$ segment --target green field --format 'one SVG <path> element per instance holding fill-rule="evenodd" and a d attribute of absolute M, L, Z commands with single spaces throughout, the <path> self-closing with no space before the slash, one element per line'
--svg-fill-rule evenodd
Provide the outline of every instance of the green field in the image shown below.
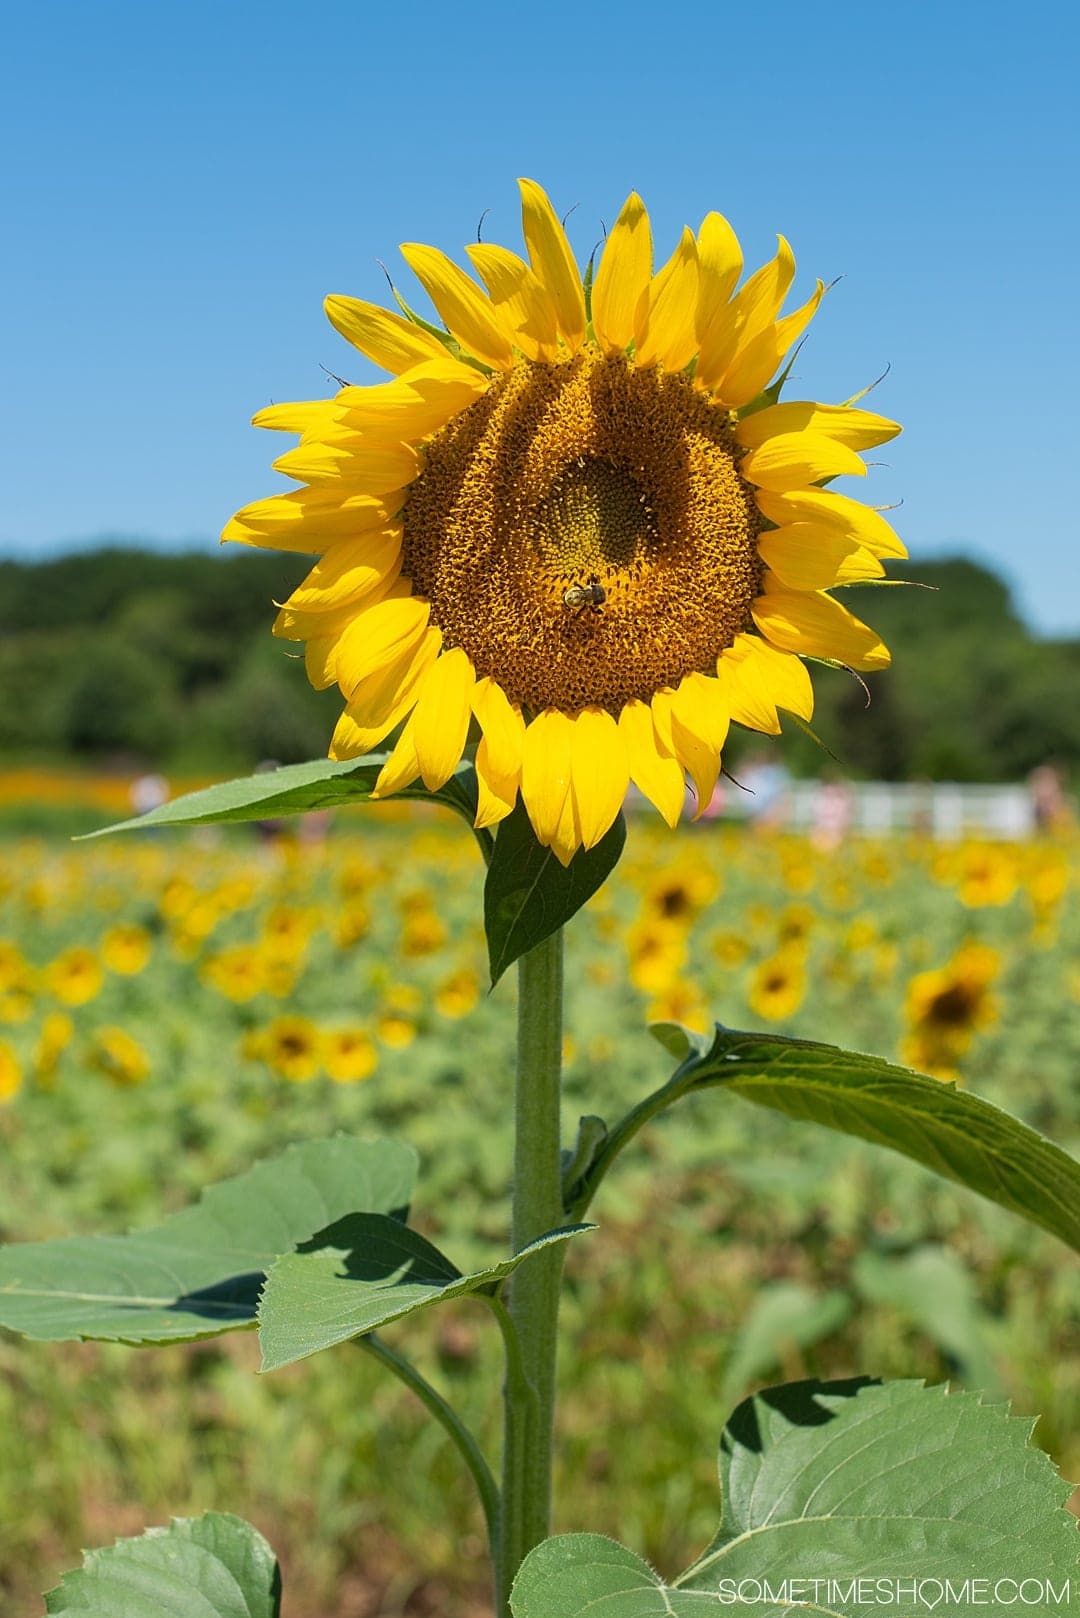
<path fill-rule="evenodd" d="M 0 1229 L 11 1241 L 145 1224 L 289 1141 L 342 1131 L 406 1135 L 422 1154 L 416 1221 L 464 1266 L 505 1241 L 514 1014 L 511 978 L 488 997 L 475 848 L 456 825 L 395 809 L 339 821 L 326 842 L 180 835 L 85 844 L 10 838 L 0 846 L 0 1125 L 8 1171 L 0 1188 Z M 716 1439 L 732 1404 L 752 1387 L 808 1373 L 920 1376 L 990 1389 L 1041 1420 L 1037 1438 L 1069 1476 L 1080 1477 L 1080 1334 L 1076 1259 L 1057 1242 L 890 1154 L 792 1124 L 710 1092 L 643 1134 L 593 1209 L 600 1228 L 571 1251 L 565 1319 L 558 1527 L 614 1532 L 668 1570 L 696 1552 L 716 1524 Z M 1073 844 L 931 847 L 894 841 L 824 852 L 799 839 L 702 827 L 673 839 L 635 822 L 624 863 L 568 932 L 567 1134 L 581 1111 L 617 1114 L 662 1079 L 671 1063 L 643 1030 L 650 1019 L 766 1027 L 901 1058 L 964 1083 L 1080 1152 L 1080 983 Z M 352 1345 L 263 1378 L 250 1335 L 147 1353 L 110 1346 L 26 1344 L 0 1333 L 0 1606 L 29 1614 L 81 1550 L 175 1514 L 234 1508 L 254 1521 L 282 1554 L 290 1618 L 481 1614 L 488 1609 L 481 1526 L 454 1454 L 407 1393 Z M 480 1390 L 497 1377 L 498 1349 L 486 1311 L 464 1301 L 391 1332 L 494 1445 L 497 1411 Z"/>

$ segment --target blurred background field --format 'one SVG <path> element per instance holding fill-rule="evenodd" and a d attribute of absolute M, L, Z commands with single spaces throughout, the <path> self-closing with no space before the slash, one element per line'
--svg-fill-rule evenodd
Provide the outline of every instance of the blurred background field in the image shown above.
<path fill-rule="evenodd" d="M 459 823 L 392 804 L 285 831 L 139 835 L 72 845 L 63 828 L 97 826 L 125 812 L 125 780 L 25 765 L 3 776 L 8 832 L 0 844 L 0 1134 L 8 1170 L 0 1191 L 0 1234 L 14 1240 L 146 1224 L 290 1140 L 335 1132 L 402 1132 L 422 1153 L 416 1219 L 462 1266 L 504 1241 L 514 1000 L 510 979 L 487 995 L 478 854 Z M 651 1128 L 624 1160 L 594 1209 L 600 1228 L 572 1253 L 566 1317 L 560 1524 L 616 1532 L 669 1569 L 700 1547 L 715 1526 L 715 1448 L 725 1414 L 753 1386 L 810 1373 L 950 1377 L 1041 1415 L 1039 1439 L 1070 1476 L 1080 1476 L 1080 1343 L 1075 1260 L 1058 1243 L 887 1153 L 798 1127 L 712 1093 Z M 583 1109 L 613 1117 L 661 1080 L 671 1064 L 644 1029 L 651 1020 L 768 1028 L 871 1050 L 965 1083 L 1080 1151 L 1080 1021 L 1075 837 L 1066 823 L 1023 841 L 839 836 L 708 821 L 674 839 L 645 813 L 632 817 L 627 857 L 569 932 L 566 1132 Z M 406 1392 L 351 1347 L 263 1379 L 250 1336 L 149 1353 L 112 1347 L 28 1344 L 0 1339 L 0 1606 L 27 1613 L 81 1549 L 173 1514 L 241 1505 L 283 1554 L 290 1618 L 434 1614 L 463 1618 L 485 1611 L 480 1524 L 454 1455 Z M 492 1447 L 497 1429 L 484 1371 L 497 1378 L 497 1348 L 485 1313 L 462 1302 L 391 1334 L 464 1408 Z"/>

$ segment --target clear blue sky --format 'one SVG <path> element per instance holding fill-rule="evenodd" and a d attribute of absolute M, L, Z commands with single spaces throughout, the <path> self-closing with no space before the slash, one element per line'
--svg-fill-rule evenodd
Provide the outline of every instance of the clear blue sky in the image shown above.
<path fill-rule="evenodd" d="M 0 552 L 37 555 L 106 531 L 176 542 L 213 537 L 234 508 L 281 483 L 267 468 L 278 438 L 246 426 L 262 403 L 324 393 L 320 362 L 359 381 L 368 370 L 323 320 L 325 292 L 383 298 L 379 257 L 394 262 L 398 242 L 419 238 L 458 251 L 487 208 L 486 236 L 518 245 L 515 176 L 527 173 L 547 185 L 585 255 L 631 187 L 645 195 L 665 258 L 680 226 L 717 207 L 735 223 L 754 263 L 772 254 L 776 230 L 793 242 L 803 288 L 842 273 L 799 359 L 797 395 L 843 399 L 892 363 L 874 406 L 907 424 L 870 484 L 876 500 L 904 499 L 898 523 L 916 558 L 960 550 L 989 560 L 1009 575 L 1032 622 L 1048 633 L 1080 629 L 1075 470 L 1078 453 L 1076 7 L 1066 3 L 750 4 L 390 4 L 97 0 L 5 7 L 1 110 L 6 242 L 1 261 L 4 483 Z"/>

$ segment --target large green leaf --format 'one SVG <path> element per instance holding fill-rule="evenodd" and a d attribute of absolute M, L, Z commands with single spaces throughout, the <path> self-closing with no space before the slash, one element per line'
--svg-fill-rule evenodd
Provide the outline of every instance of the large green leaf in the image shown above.
<path fill-rule="evenodd" d="M 285 766 L 219 784 L 181 796 L 146 813 L 87 835 L 94 837 L 118 831 L 235 822 L 261 821 L 318 810 L 345 808 L 368 801 L 387 755 L 381 754 L 345 761 L 320 760 Z M 394 795 L 442 804 L 460 814 L 471 825 L 476 813 L 476 780 L 471 766 L 463 762 L 440 790 L 431 793 L 418 782 Z"/>
<path fill-rule="evenodd" d="M 762 1286 L 733 1340 L 720 1391 L 721 1404 L 725 1407 L 742 1395 L 753 1383 L 774 1368 L 789 1369 L 783 1358 L 792 1348 L 801 1349 L 812 1345 L 839 1328 L 851 1314 L 852 1302 L 847 1293 L 835 1289 L 820 1293 L 794 1280 L 779 1280 Z"/>
<path fill-rule="evenodd" d="M 82 1568 L 65 1575 L 60 1585 L 46 1596 L 46 1613 L 53 1615 L 78 1615 L 82 1618 L 233 1618 L 278 1618 L 281 1590 L 278 1564 L 268 1544 L 250 1524 L 231 1514 L 208 1513 L 197 1519 L 174 1519 L 168 1528 L 150 1528 L 139 1537 L 122 1540 L 110 1547 L 86 1552 Z"/>
<path fill-rule="evenodd" d="M 800 1383 L 765 1391 L 737 1408 L 721 1443 L 722 1523 L 716 1539 L 695 1565 L 669 1586 L 633 1552 L 597 1535 L 567 1535 L 545 1542 L 524 1560 L 510 1603 L 517 1618 L 697 1618 L 729 1606 L 746 1607 L 758 1618 L 782 1618 L 799 1605 L 830 1618 L 879 1618 L 883 1609 L 908 1616 L 937 1607 L 950 1618 L 973 1618 L 994 1604 L 1015 1605 L 1024 1584 L 1026 1610 L 1065 1612 L 1080 1559 L 1078 1525 L 1063 1507 L 1069 1491 L 1045 1456 L 1029 1445 L 1032 1423 L 1010 1417 L 1004 1408 L 981 1405 L 978 1396 L 924 1388 L 919 1382 L 853 1383 Z"/>
<path fill-rule="evenodd" d="M 538 842 L 523 804 L 519 800 L 513 812 L 499 824 L 485 884 L 484 913 L 491 977 L 493 985 L 514 962 L 565 924 L 597 891 L 621 857 L 626 835 L 625 821 L 621 813 L 602 839 L 591 851 L 580 850 L 565 868 L 553 853 Z"/>
<path fill-rule="evenodd" d="M 853 1267 L 853 1280 L 865 1299 L 875 1305 L 893 1306 L 912 1321 L 955 1363 L 966 1385 L 984 1393 L 996 1392 L 1001 1382 L 988 1346 L 988 1318 L 979 1301 L 971 1271 L 952 1249 L 927 1244 L 905 1254 L 888 1256 L 871 1250 L 858 1254 Z"/>
<path fill-rule="evenodd" d="M 769 1035 L 729 1031 L 718 1024 L 712 1040 L 667 1023 L 652 1030 L 670 1052 L 684 1059 L 667 1087 L 671 1097 L 715 1086 L 800 1121 L 816 1123 L 893 1149 L 1047 1229 L 1075 1249 L 1080 1250 L 1080 1164 L 1060 1148 L 998 1107 L 956 1086 L 870 1056 L 827 1045 Z"/>
<path fill-rule="evenodd" d="M 378 1215 L 353 1213 L 339 1220 L 272 1266 L 259 1304 L 259 1325 L 264 1371 L 276 1369 L 373 1330 L 434 1303 L 474 1293 L 493 1291 L 518 1265 L 546 1246 L 566 1240 L 590 1226 L 574 1226 L 547 1233 L 499 1264 L 464 1276 L 441 1251 L 418 1233 L 395 1220 Z"/>
<path fill-rule="evenodd" d="M 0 1324 L 40 1340 L 101 1339 L 140 1344 L 192 1340 L 254 1325 L 259 1288 L 272 1260 L 359 1205 L 383 1215 L 405 1216 L 416 1174 L 417 1158 L 411 1147 L 389 1140 L 364 1142 L 341 1136 L 292 1146 L 280 1155 L 208 1190 L 199 1202 L 148 1230 L 122 1236 L 77 1237 L 0 1247 Z"/>

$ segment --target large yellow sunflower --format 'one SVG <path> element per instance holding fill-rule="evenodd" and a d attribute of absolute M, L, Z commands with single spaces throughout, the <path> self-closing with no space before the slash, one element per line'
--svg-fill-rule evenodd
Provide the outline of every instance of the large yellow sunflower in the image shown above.
<path fill-rule="evenodd" d="M 809 719 L 813 699 L 804 656 L 869 671 L 889 662 L 878 636 L 827 592 L 834 586 L 882 577 L 881 559 L 907 554 L 881 512 L 821 486 L 838 475 L 866 473 L 858 452 L 895 436 L 897 424 L 858 408 L 778 400 L 767 388 L 821 302 L 823 283 L 797 311 L 780 316 L 796 267 L 783 237 L 774 259 L 741 283 L 742 251 L 727 220 L 711 212 L 654 274 L 649 215 L 631 194 L 584 285 L 561 224 L 541 187 L 520 181 L 526 258 L 485 242 L 466 249 L 485 290 L 437 248 L 407 243 L 401 250 L 447 329 L 346 297 L 330 296 L 325 309 L 338 331 L 397 380 L 343 388 L 331 399 L 270 406 L 254 423 L 301 436 L 274 465 L 304 486 L 244 507 L 225 528 L 223 538 L 322 557 L 280 611 L 274 633 L 306 643 L 307 674 L 318 688 L 338 684 L 346 703 L 329 751 L 340 760 L 369 752 L 406 721 L 376 786 L 383 797 L 420 778 L 433 791 L 450 776 L 474 733 L 481 827 L 499 822 L 521 794 L 538 838 L 564 861 L 598 842 L 615 818 L 631 780 L 673 826 L 681 814 L 689 774 L 700 810 L 710 802 L 730 721 L 777 734 L 779 708 Z"/>

